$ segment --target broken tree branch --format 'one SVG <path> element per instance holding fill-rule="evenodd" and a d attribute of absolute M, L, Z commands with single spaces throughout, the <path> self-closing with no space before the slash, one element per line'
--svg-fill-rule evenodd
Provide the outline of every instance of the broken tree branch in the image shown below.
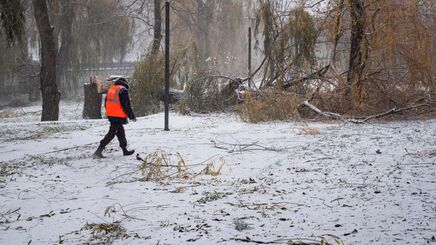
<path fill-rule="evenodd" d="M 241 153 L 244 151 L 253 151 L 257 150 L 264 151 L 273 151 L 277 152 L 285 150 L 283 149 L 279 149 L 271 147 L 266 147 L 259 144 L 258 145 L 258 141 L 246 144 L 237 144 L 231 143 L 219 142 L 219 145 L 215 140 L 211 140 L 215 148 L 226 150 L 230 153 L 234 153 L 237 152 Z"/>
<path fill-rule="evenodd" d="M 232 78 L 228 76 L 222 75 L 207 75 L 209 76 L 205 76 L 205 78 L 217 78 L 226 79 L 231 81 L 235 83 L 241 83 L 236 79 Z"/>
<path fill-rule="evenodd" d="M 413 109 L 415 109 L 423 107 L 431 107 L 434 103 L 431 101 L 427 101 L 424 103 L 409 106 L 401 108 L 393 108 L 385 112 L 365 117 L 363 119 L 355 118 L 347 118 L 347 117 L 337 113 L 329 112 L 325 112 L 321 110 L 312 104 L 307 100 L 302 103 L 299 106 L 305 105 L 307 107 L 318 114 L 325 117 L 343 121 L 345 122 L 349 122 L 357 124 L 362 124 L 370 120 L 380 118 L 389 115 Z"/>
<path fill-rule="evenodd" d="M 244 238 L 231 238 L 231 240 L 242 242 L 260 244 L 277 244 L 281 243 L 285 244 L 312 245 L 322 245 L 320 244 L 327 245 L 332 245 L 323 239 L 320 240 L 307 238 L 294 238 L 288 239 L 290 238 L 283 239 L 279 239 L 271 241 L 268 241 L 254 240 L 248 237 Z"/>
<path fill-rule="evenodd" d="M 344 117 L 339 114 L 331 112 L 324 112 L 322 111 L 318 108 L 312 104 L 308 101 L 307 100 L 300 104 L 300 106 L 303 105 L 307 106 L 308 108 L 314 111 L 318 114 L 325 117 L 332 118 L 339 120 L 345 120 L 342 118 Z"/>
<path fill-rule="evenodd" d="M 315 79 L 319 79 L 322 78 L 329 69 L 331 65 L 327 65 L 313 73 L 308 75 L 308 76 L 302 78 L 296 79 L 292 81 L 286 83 L 282 85 L 282 88 L 285 89 L 289 88 L 293 85 L 295 85 L 302 82 Z"/>
<path fill-rule="evenodd" d="M 389 115 L 413 109 L 416 109 L 422 107 L 429 107 L 432 105 L 429 103 L 423 103 L 421 104 L 413 105 L 401 108 L 393 108 L 385 112 L 367 117 L 363 119 L 350 119 L 346 121 L 348 121 L 357 124 L 362 124 L 370 120 L 380 118 Z"/>

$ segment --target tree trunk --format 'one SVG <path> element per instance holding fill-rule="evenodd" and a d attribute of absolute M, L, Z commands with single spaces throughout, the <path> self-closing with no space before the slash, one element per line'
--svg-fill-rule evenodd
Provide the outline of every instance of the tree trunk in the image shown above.
<path fill-rule="evenodd" d="M 154 36 L 151 53 L 152 55 L 156 55 L 159 52 L 162 35 L 161 31 L 162 27 L 162 23 L 161 4 L 161 0 L 154 0 Z"/>
<path fill-rule="evenodd" d="M 365 36 L 365 32 L 366 20 L 364 2 L 361 0 L 350 0 L 349 3 L 351 22 L 351 42 L 350 51 L 349 68 L 347 80 L 347 84 L 345 92 L 345 95 L 347 102 L 352 101 L 354 105 L 361 105 L 363 98 L 363 78 L 365 67 L 365 51 L 366 47 Z"/>
<path fill-rule="evenodd" d="M 102 95 L 97 92 L 97 86 L 94 82 L 90 84 L 85 84 L 84 87 L 84 101 L 83 118 L 92 119 L 102 119 L 101 112 Z"/>
<path fill-rule="evenodd" d="M 330 57 L 330 61 L 329 62 L 331 66 L 335 66 L 335 63 L 337 55 L 337 49 L 341 36 L 342 38 L 343 31 L 341 27 L 342 12 L 344 8 L 344 0 L 340 0 L 338 3 L 337 11 L 335 19 L 334 34 L 335 32 L 334 45 L 333 43 L 332 53 Z"/>
<path fill-rule="evenodd" d="M 57 87 L 56 80 L 56 47 L 53 34 L 53 28 L 50 23 L 46 1 L 44 0 L 33 0 L 34 13 L 38 31 L 41 42 L 41 67 L 40 78 L 42 97 L 43 102 L 42 109 L 42 114 L 41 121 L 57 121 L 59 118 L 59 108 L 60 94 Z"/>
<path fill-rule="evenodd" d="M 199 59 L 199 67 L 201 71 L 205 71 L 208 69 L 208 65 L 205 59 L 208 59 L 210 46 L 209 41 L 209 30 L 210 21 L 212 18 L 212 10 L 213 6 L 211 6 L 212 2 L 205 2 L 201 0 L 197 0 L 196 5 L 196 19 L 197 23 L 196 24 L 197 28 L 196 35 L 197 43 L 196 41 L 198 55 Z"/>
<path fill-rule="evenodd" d="M 56 76 L 60 84 L 64 85 L 60 87 L 62 92 L 70 96 L 73 96 L 77 94 L 76 87 L 75 85 L 76 81 L 69 81 L 65 75 L 66 70 L 69 65 L 68 60 L 70 59 L 69 50 L 71 45 L 72 39 L 72 28 L 74 13 L 71 3 L 62 1 L 61 3 L 62 11 L 62 16 L 59 31 L 60 31 L 61 43 L 57 56 L 57 72 Z"/>

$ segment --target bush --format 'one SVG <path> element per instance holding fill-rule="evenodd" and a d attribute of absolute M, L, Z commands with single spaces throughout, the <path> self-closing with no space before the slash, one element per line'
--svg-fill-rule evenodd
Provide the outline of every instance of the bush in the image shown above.
<path fill-rule="evenodd" d="M 244 103 L 237 108 L 237 111 L 243 120 L 254 123 L 277 120 L 282 120 L 295 119 L 300 117 L 297 109 L 302 100 L 300 97 L 294 94 L 276 89 L 272 89 L 260 92 L 248 92 L 243 95 Z"/>
<path fill-rule="evenodd" d="M 183 114 L 187 113 L 191 111 L 198 113 L 204 113 L 220 111 L 224 111 L 229 104 L 229 95 L 224 93 L 226 84 L 222 79 L 218 79 L 211 77 L 196 75 L 187 81 L 185 85 L 184 94 L 179 106 L 179 111 Z"/>
<path fill-rule="evenodd" d="M 142 116 L 158 112 L 160 108 L 160 103 L 159 98 L 161 93 L 164 86 L 164 58 L 160 53 L 159 55 L 146 57 L 136 68 L 133 77 L 132 88 L 130 89 L 132 105 L 134 109 L 137 116 Z"/>

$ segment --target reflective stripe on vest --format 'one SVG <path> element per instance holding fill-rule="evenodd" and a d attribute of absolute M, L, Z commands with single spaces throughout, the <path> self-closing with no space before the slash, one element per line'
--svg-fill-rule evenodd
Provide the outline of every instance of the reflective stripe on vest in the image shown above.
<path fill-rule="evenodd" d="M 116 103 L 120 102 L 119 99 L 119 95 L 120 87 L 118 86 L 115 91 L 115 93 L 113 90 L 109 90 L 108 92 L 108 96 L 109 96 L 109 92 L 111 92 L 111 96 L 113 96 L 111 99 L 110 97 L 106 99 L 108 100 L 106 101 L 112 102 L 116 102 Z"/>
<path fill-rule="evenodd" d="M 124 87 L 120 85 L 114 85 L 109 88 L 109 89 L 107 93 L 105 107 L 106 105 L 106 115 L 109 117 L 127 118 L 127 114 L 124 111 L 120 102 L 119 92 Z"/>

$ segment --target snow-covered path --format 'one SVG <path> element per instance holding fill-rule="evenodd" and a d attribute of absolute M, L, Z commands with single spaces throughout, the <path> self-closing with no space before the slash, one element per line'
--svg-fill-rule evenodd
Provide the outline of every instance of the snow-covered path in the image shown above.
<path fill-rule="evenodd" d="M 89 158 L 109 126 L 105 120 L 83 120 L 54 123 L 20 122 L 3 122 L 0 131 L 0 244 L 48 244 L 61 243 L 68 244 L 110 242 L 117 244 L 238 244 L 252 240 L 281 243 L 299 238 L 320 240 L 320 236 L 335 245 L 335 236 L 347 244 L 426 244 L 436 235 L 436 120 L 362 125 L 348 125 L 313 123 L 306 126 L 293 122 L 250 124 L 242 122 L 233 114 L 190 116 L 171 115 L 171 132 L 162 131 L 163 114 L 143 118 L 126 126 L 129 144 L 143 157 L 159 149 L 172 154 L 180 153 L 188 165 L 202 163 L 210 158 L 222 156 L 226 163 L 219 176 L 202 175 L 184 179 L 177 178 L 155 182 L 137 180 L 140 162 L 133 157 L 122 157 L 115 139 L 106 150 L 107 159 L 97 160 Z M 97 234 L 85 224 L 119 224 L 118 233 Z"/>

